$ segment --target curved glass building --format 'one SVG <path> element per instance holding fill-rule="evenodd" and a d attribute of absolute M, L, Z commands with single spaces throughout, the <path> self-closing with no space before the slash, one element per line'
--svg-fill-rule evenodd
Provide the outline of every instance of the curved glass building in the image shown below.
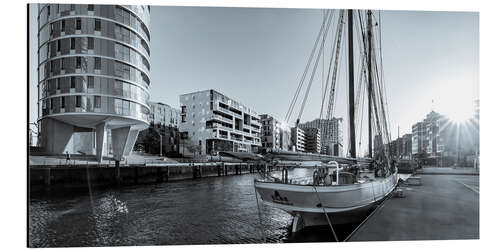
<path fill-rule="evenodd" d="M 39 4 L 38 19 L 38 57 L 39 120 L 41 136 L 41 145 L 47 153 L 56 154 L 96 154 L 98 161 L 102 160 L 103 155 L 112 154 L 115 160 L 119 160 L 131 152 L 139 131 L 147 127 L 150 109 L 148 105 L 150 80 L 150 33 L 149 29 L 150 15 L 150 6 L 111 5 L 53 4 Z"/>

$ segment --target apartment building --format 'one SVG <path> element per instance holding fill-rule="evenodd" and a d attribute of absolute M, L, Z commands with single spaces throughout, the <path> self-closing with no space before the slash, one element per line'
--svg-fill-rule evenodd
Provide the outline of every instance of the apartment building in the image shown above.
<path fill-rule="evenodd" d="M 321 153 L 321 147 L 322 149 L 321 140 L 321 133 L 320 129 L 314 128 L 306 128 L 305 130 L 304 128 L 305 140 L 305 150 L 306 152 L 315 153 Z"/>
<path fill-rule="evenodd" d="M 321 136 L 321 154 L 339 156 L 343 156 L 343 128 L 342 130 L 343 118 L 334 118 L 330 120 L 326 119 L 317 119 L 305 123 L 299 124 L 299 127 L 304 130 L 308 128 L 314 128 L 319 129 Z"/>
<path fill-rule="evenodd" d="M 151 109 L 149 119 L 151 124 L 170 127 L 174 127 L 178 128 L 180 121 L 180 110 L 172 107 L 170 105 L 159 102 L 148 102 Z"/>
<path fill-rule="evenodd" d="M 301 152 L 305 152 L 305 134 L 303 130 L 298 127 L 294 127 L 292 128 L 291 129 L 292 149 L 292 151 Z"/>
<path fill-rule="evenodd" d="M 104 156 L 112 155 L 114 160 L 121 160 L 129 155 L 140 131 L 147 128 L 150 109 L 147 103 L 150 96 L 150 6 L 142 5 L 44 4 L 38 4 L 38 55 L 39 119 L 40 145 L 48 154 L 77 154 L 96 155 L 97 161 L 101 162 Z"/>
<path fill-rule="evenodd" d="M 260 117 L 260 121 L 262 125 L 261 136 L 262 148 L 265 150 L 283 150 L 287 151 L 290 150 L 291 144 L 291 130 L 289 126 L 285 123 L 277 119 L 273 116 L 268 114 L 261 114 Z"/>
<path fill-rule="evenodd" d="M 223 94 L 212 89 L 180 95 L 181 117 L 179 128 L 184 145 L 187 143 L 198 147 L 201 154 L 215 154 L 221 151 L 244 152 L 256 152 L 261 145 L 261 124 L 260 119 L 256 112 L 237 101 Z"/>

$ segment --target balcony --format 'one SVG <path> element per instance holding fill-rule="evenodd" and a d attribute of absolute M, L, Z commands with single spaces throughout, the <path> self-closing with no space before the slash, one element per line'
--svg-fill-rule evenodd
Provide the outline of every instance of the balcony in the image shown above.
<path fill-rule="evenodd" d="M 212 119 L 226 122 L 232 124 L 233 122 L 233 120 L 231 119 L 226 118 L 220 115 L 212 114 L 210 119 Z"/>
<path fill-rule="evenodd" d="M 220 101 L 216 102 L 213 109 L 214 111 L 218 111 L 224 113 L 228 115 L 234 115 L 234 112 L 231 111 L 225 108 L 220 107 L 219 105 Z M 222 103 L 226 105 L 228 104 Z"/>
<path fill-rule="evenodd" d="M 254 125 L 259 127 L 260 128 L 261 127 L 261 123 L 259 121 L 255 120 L 251 120 L 251 125 Z"/>
<path fill-rule="evenodd" d="M 233 136 L 231 136 L 231 140 L 242 141 L 243 141 L 242 138 L 237 137 Z"/>
<path fill-rule="evenodd" d="M 222 125 L 218 124 L 213 124 L 209 126 L 206 126 L 206 129 L 214 129 L 218 128 L 223 127 Z"/>
<path fill-rule="evenodd" d="M 252 140 L 246 139 L 242 140 L 247 143 L 254 143 L 254 141 Z"/>

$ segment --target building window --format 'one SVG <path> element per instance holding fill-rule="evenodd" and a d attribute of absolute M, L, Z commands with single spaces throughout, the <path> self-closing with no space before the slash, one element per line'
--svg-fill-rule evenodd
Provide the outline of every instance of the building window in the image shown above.
<path fill-rule="evenodd" d="M 50 101 L 50 108 L 52 111 L 53 107 L 53 98 L 51 98 Z"/>
<path fill-rule="evenodd" d="M 76 30 L 81 30 L 81 20 L 82 19 L 78 18 L 76 20 Z"/>
<path fill-rule="evenodd" d="M 61 48 L 61 40 L 57 40 L 57 52 L 60 52 Z"/>
<path fill-rule="evenodd" d="M 70 11 L 75 11 L 75 5 L 74 4 L 70 4 Z"/>
<path fill-rule="evenodd" d="M 63 95 L 61 98 L 61 108 L 63 108 L 64 110 L 65 106 L 65 98 Z"/>
<path fill-rule="evenodd" d="M 61 61 L 61 70 L 63 70 L 64 72 L 65 68 L 65 58 L 62 58 Z"/>
<path fill-rule="evenodd" d="M 76 82 L 76 78 L 75 77 L 71 77 L 70 80 L 71 84 L 70 82 L 71 87 L 69 88 L 75 88 Z"/>
<path fill-rule="evenodd" d="M 50 4 L 47 8 L 47 15 L 50 16 Z"/>
<path fill-rule="evenodd" d="M 81 107 L 81 96 L 76 96 L 76 107 Z"/>
<path fill-rule="evenodd" d="M 60 90 L 60 78 L 56 78 L 56 89 L 59 90 Z"/>
<path fill-rule="evenodd" d="M 88 49 L 93 50 L 94 48 L 94 38 L 90 37 L 88 39 Z"/>
<path fill-rule="evenodd" d="M 94 96 L 94 107 L 97 108 L 101 108 L 101 97 L 99 96 Z"/>
<path fill-rule="evenodd" d="M 88 5 L 88 11 L 94 11 L 94 5 Z"/>
<path fill-rule="evenodd" d="M 61 31 L 64 32 L 65 30 L 65 20 L 62 20 L 61 23 Z"/>
<path fill-rule="evenodd" d="M 95 31 L 101 31 L 101 21 L 99 19 L 95 19 Z"/>
<path fill-rule="evenodd" d="M 54 32 L 54 24 L 52 24 L 54 23 L 50 24 L 50 35 L 52 36 Z"/>
<path fill-rule="evenodd" d="M 88 88 L 94 88 L 94 76 L 88 76 Z"/>
<path fill-rule="evenodd" d="M 99 57 L 95 57 L 94 68 L 95 69 L 96 69 L 100 70 L 101 68 L 101 59 Z"/>
<path fill-rule="evenodd" d="M 80 69 L 81 67 L 81 57 L 76 57 L 76 68 Z"/>
<path fill-rule="evenodd" d="M 70 49 L 73 50 L 75 49 L 75 38 L 71 38 L 70 41 Z"/>

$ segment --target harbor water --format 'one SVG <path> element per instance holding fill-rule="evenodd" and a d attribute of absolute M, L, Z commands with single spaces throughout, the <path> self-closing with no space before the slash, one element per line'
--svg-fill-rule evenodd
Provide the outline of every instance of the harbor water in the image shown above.
<path fill-rule="evenodd" d="M 328 226 L 308 229 L 292 234 L 291 230 L 292 216 L 283 211 L 257 203 L 253 183 L 256 174 L 246 174 L 221 177 L 215 177 L 155 184 L 128 186 L 97 190 L 80 191 L 48 190 L 31 193 L 29 201 L 29 247 L 124 246 L 190 244 L 236 244 L 255 243 L 302 242 L 335 241 Z M 340 239 L 347 237 L 357 225 L 347 225 L 334 228 Z"/>

